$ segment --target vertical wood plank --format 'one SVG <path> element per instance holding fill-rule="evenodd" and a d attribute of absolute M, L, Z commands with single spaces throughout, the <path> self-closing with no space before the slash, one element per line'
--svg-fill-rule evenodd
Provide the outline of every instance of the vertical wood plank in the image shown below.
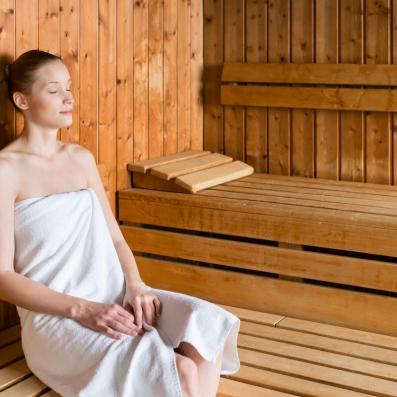
<path fill-rule="evenodd" d="M 39 49 L 59 56 L 60 54 L 59 15 L 59 0 L 39 0 L 38 38 L 39 42 Z"/>
<path fill-rule="evenodd" d="M 314 114 L 313 110 L 307 109 L 303 110 L 293 109 L 291 114 L 292 156 L 292 174 L 302 176 L 313 177 L 315 170 L 315 147 L 314 124 Z M 302 0 L 298 2 L 292 0 L 291 5 L 291 59 L 293 63 L 313 63 L 314 48 L 313 37 L 314 21 L 313 16 L 314 12 L 313 5 L 313 0 Z"/>
<path fill-rule="evenodd" d="M 39 49 L 60 56 L 60 42 L 59 27 L 60 23 L 59 18 L 59 0 L 39 0 L 38 21 L 38 45 Z M 61 139 L 61 130 L 58 130 L 57 139 Z"/>
<path fill-rule="evenodd" d="M 150 0 L 149 5 L 148 48 L 149 92 L 149 122 L 148 126 L 149 142 L 148 151 L 149 149 L 149 158 L 159 157 L 163 155 L 163 101 L 164 97 L 163 92 L 163 8 L 164 4 L 163 0 Z"/>
<path fill-rule="evenodd" d="M 177 52 L 178 34 L 177 30 L 178 10 L 177 4 L 175 0 L 164 0 L 164 78 L 164 151 L 164 155 L 177 153 L 178 149 L 178 144 L 177 135 L 178 131 L 177 122 L 177 78 L 178 72 L 176 58 L 177 60 Z"/>
<path fill-rule="evenodd" d="M 191 72 L 191 96 L 190 100 L 191 112 L 191 117 L 190 126 L 191 136 L 190 149 L 197 150 L 203 149 L 203 109 L 202 86 L 203 62 L 203 0 L 196 0 L 191 2 L 190 34 L 191 48 L 190 64 Z"/>
<path fill-rule="evenodd" d="M 80 99 L 79 103 L 80 121 L 80 130 L 79 143 L 93 153 L 98 163 L 98 0 L 85 0 L 80 2 L 80 22 L 79 26 L 80 36 L 80 49 L 79 53 L 80 75 L 80 81 L 85 83 L 80 84 Z"/>
<path fill-rule="evenodd" d="M 269 172 L 273 174 L 280 174 L 289 175 L 291 172 L 290 139 L 290 110 L 286 109 L 273 108 L 269 110 L 268 131 L 269 159 Z M 289 17 L 290 7 L 289 0 L 271 0 L 269 3 L 269 38 L 268 45 L 269 51 L 268 58 L 269 62 L 276 63 L 290 62 L 290 30 Z"/>
<path fill-rule="evenodd" d="M 224 2 L 224 27 L 225 31 L 224 35 L 225 39 L 224 46 L 224 62 L 245 62 L 245 8 L 244 0 L 229 0 Z M 230 156 L 237 160 L 245 161 L 245 108 L 234 106 L 224 106 L 224 148 L 225 154 Z"/>
<path fill-rule="evenodd" d="M 74 99 L 73 120 L 73 124 L 66 128 L 62 128 L 60 134 L 61 140 L 65 142 L 70 142 L 79 143 L 79 97 L 80 93 L 79 86 L 79 0 L 60 0 L 60 50 L 61 56 L 65 64 L 68 68 L 72 81 L 72 91 Z"/>
<path fill-rule="evenodd" d="M 397 124 L 397 113 L 392 113 L 392 151 L 391 155 L 392 159 L 392 167 L 391 171 L 392 175 L 392 183 L 397 186 Z M 391 12 L 392 16 L 391 19 L 392 27 L 391 25 L 392 32 L 391 36 L 393 45 L 391 47 L 391 57 L 392 57 L 391 61 L 393 64 L 397 64 L 397 46 L 394 44 L 397 43 L 397 0 L 392 0 L 391 5 Z"/>
<path fill-rule="evenodd" d="M 143 0 L 134 2 L 134 90 L 134 153 L 133 157 L 134 161 L 144 160 L 148 158 L 148 79 L 148 4 L 147 0 Z"/>
<path fill-rule="evenodd" d="M 29 50 L 38 48 L 38 23 L 32 23 L 32 21 L 38 21 L 38 0 L 32 0 L 28 2 L 21 0 L 16 0 L 16 5 L 15 9 L 16 15 L 16 31 L 15 56 L 18 57 L 23 53 Z M 16 112 L 15 127 L 16 135 L 19 136 L 23 128 L 23 118 L 22 113 Z"/>
<path fill-rule="evenodd" d="M 116 163 L 117 159 L 116 144 L 116 48 L 115 44 L 116 40 L 116 0 L 99 0 L 98 16 L 99 28 L 98 34 L 99 40 L 98 63 L 98 94 L 99 98 L 98 109 L 98 165 L 102 167 L 105 171 L 105 181 L 103 181 L 108 194 L 108 198 L 114 214 L 116 198 L 114 193 L 116 188 Z"/>
<path fill-rule="evenodd" d="M 223 106 L 220 105 L 220 84 L 223 59 L 223 41 L 224 43 L 223 28 L 224 22 L 223 18 L 224 14 L 223 9 L 223 0 L 204 0 L 204 98 L 204 149 L 216 152 L 224 153 L 223 124 Z"/>
<path fill-rule="evenodd" d="M 133 161 L 133 157 L 134 149 L 133 145 L 134 127 L 134 117 L 133 85 L 134 81 L 133 68 L 133 39 L 134 35 L 133 14 L 133 3 L 129 0 L 119 0 L 116 2 L 117 10 L 117 62 L 117 98 L 117 110 L 116 114 L 117 130 L 117 135 L 116 150 L 118 171 L 117 172 L 117 190 L 125 188 L 131 187 L 131 182 L 129 174 L 127 170 L 127 164 Z"/>
<path fill-rule="evenodd" d="M 345 111 L 341 113 L 341 177 L 343 180 L 358 181 L 364 181 L 365 177 L 364 162 L 364 142 L 365 136 L 363 118 L 362 112 Z M 363 17 L 364 13 L 362 0 L 340 0 L 340 59 L 341 63 L 363 63 Z"/>
<path fill-rule="evenodd" d="M 317 110 L 315 118 L 316 144 L 316 176 L 320 178 L 339 179 L 340 170 L 339 167 L 339 142 L 340 138 L 339 123 L 339 112 L 328 110 Z M 338 43 L 339 39 L 338 34 L 339 30 L 338 26 L 339 20 L 338 16 L 339 12 L 338 5 L 338 1 L 317 0 L 316 5 L 316 63 L 338 63 Z"/>
<path fill-rule="evenodd" d="M 267 135 L 268 109 L 264 109 L 259 107 L 248 107 L 246 110 L 246 162 L 255 168 L 255 172 L 268 172 L 268 148 Z M 247 11 L 246 20 L 247 37 L 246 50 L 246 54 L 247 62 L 254 63 L 267 63 L 267 32 L 268 10 L 268 0 L 247 0 L 246 7 Z"/>
<path fill-rule="evenodd" d="M 0 3 L 0 51 L 1 55 L 0 62 L 1 73 L 0 77 L 1 81 L 4 77 L 3 74 L 5 63 L 11 63 L 15 58 L 15 0 L 2 0 Z M 5 84 L 1 84 L 0 89 L 0 102 L 3 106 L 0 106 L 0 148 L 3 148 L 7 144 L 14 139 L 15 129 L 14 121 L 15 113 L 14 107 L 8 99 L 8 92 Z"/>
<path fill-rule="evenodd" d="M 188 150 L 190 145 L 190 117 L 191 113 L 190 102 L 190 95 L 191 91 L 190 82 L 190 50 L 190 1 L 186 0 L 177 0 L 178 6 L 178 43 L 177 47 L 178 53 L 177 57 L 178 73 L 178 100 L 177 104 L 178 108 L 178 152 Z"/>
<path fill-rule="evenodd" d="M 366 181 L 374 183 L 380 183 L 387 184 L 392 182 L 391 167 L 391 115 L 374 112 L 365 112 L 366 134 Z M 389 0 L 367 0 L 365 9 L 366 13 L 365 56 L 366 63 L 390 63 L 390 19 L 391 17 Z"/>

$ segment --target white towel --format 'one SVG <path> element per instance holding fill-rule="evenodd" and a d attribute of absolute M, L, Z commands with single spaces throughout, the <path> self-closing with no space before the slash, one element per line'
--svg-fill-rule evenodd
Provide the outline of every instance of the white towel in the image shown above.
<path fill-rule="evenodd" d="M 17 306 L 22 328 L 22 345 L 28 366 L 38 378 L 64 397 L 182 397 L 173 347 L 177 347 L 181 341 L 190 342 L 205 359 L 213 362 L 224 346 L 221 374 L 231 374 L 237 372 L 240 366 L 237 348 L 237 337 L 240 325 L 238 317 L 210 302 L 184 294 L 152 288 L 162 303 L 162 314 L 157 320 L 156 328 L 144 325 L 150 332 L 135 336 L 124 335 L 119 341 L 84 326 L 70 318 L 33 312 Z M 89 188 L 78 191 L 53 194 L 46 196 L 26 199 L 15 203 L 15 271 L 52 289 L 67 294 L 98 302 L 122 304 L 125 290 L 124 275 L 99 201 L 94 190 Z"/>

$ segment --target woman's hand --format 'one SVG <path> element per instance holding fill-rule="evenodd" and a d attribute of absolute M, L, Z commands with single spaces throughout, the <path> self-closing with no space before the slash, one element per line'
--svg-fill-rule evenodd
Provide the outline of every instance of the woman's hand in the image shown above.
<path fill-rule="evenodd" d="M 139 329 L 134 323 L 135 319 L 133 315 L 118 304 L 108 304 L 91 301 L 84 301 L 84 302 L 72 318 L 83 325 L 96 331 L 101 332 L 115 339 L 121 339 L 123 333 L 130 335 L 138 335 Z"/>
<path fill-rule="evenodd" d="M 152 293 L 151 292 L 151 288 L 141 281 L 136 283 L 127 283 L 125 295 L 123 301 L 123 307 L 135 315 L 136 325 L 142 332 L 138 332 L 142 335 L 143 334 L 142 324 L 144 315 L 147 325 L 155 326 L 155 318 L 161 314 L 161 304 L 159 298 Z"/>

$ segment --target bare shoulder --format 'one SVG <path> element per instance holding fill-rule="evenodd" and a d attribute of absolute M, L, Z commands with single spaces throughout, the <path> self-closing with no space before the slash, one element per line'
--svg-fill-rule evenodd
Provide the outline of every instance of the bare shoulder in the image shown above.
<path fill-rule="evenodd" d="M 0 191 L 4 199 L 4 195 L 11 196 L 15 199 L 17 197 L 20 181 L 20 173 L 16 156 L 11 152 L 4 151 L 0 150 L 0 184 L 1 188 Z"/>
<path fill-rule="evenodd" d="M 87 181 L 88 187 L 94 187 L 100 183 L 97 165 L 95 157 L 90 150 L 78 144 L 68 144 L 65 148 L 69 153 L 69 159 L 75 163 L 84 175 Z"/>

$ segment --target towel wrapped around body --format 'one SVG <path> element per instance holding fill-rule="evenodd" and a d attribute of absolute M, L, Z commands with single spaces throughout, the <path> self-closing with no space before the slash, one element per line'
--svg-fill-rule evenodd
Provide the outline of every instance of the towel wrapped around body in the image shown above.
<path fill-rule="evenodd" d="M 34 312 L 17 306 L 22 328 L 22 346 L 28 366 L 39 379 L 64 397 L 182 397 L 174 350 L 182 341 L 190 342 L 205 359 L 214 362 L 219 352 L 224 349 L 220 374 L 231 374 L 237 372 L 240 365 L 237 348 L 237 337 L 241 321 L 233 314 L 210 302 L 185 294 L 152 288 L 152 292 L 160 298 L 163 313 L 157 319 L 155 328 L 143 323 L 146 331 L 143 335 L 131 336 L 125 334 L 118 340 L 84 326 L 71 318 Z M 91 187 L 82 190 L 26 199 L 15 203 L 15 271 L 58 292 L 97 302 L 122 304 L 125 291 L 125 278 L 98 197 Z"/>

